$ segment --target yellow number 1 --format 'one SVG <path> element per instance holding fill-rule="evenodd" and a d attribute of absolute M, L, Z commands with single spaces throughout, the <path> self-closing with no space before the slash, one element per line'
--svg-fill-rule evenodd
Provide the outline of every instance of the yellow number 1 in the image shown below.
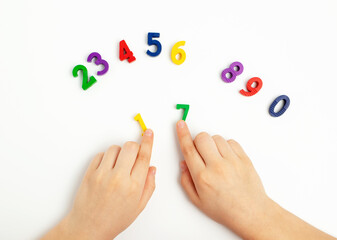
<path fill-rule="evenodd" d="M 134 118 L 134 120 L 138 121 L 143 131 L 142 136 L 143 134 L 147 128 L 146 127 L 146 126 L 140 114 L 138 113 Z"/>

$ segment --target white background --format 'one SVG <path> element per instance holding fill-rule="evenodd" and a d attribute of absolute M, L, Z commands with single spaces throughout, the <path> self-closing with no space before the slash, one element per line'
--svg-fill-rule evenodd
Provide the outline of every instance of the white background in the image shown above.
<path fill-rule="evenodd" d="M 174 109 L 177 103 L 191 104 L 187 120 L 194 137 L 200 130 L 238 140 L 251 158 L 270 197 L 284 207 L 320 229 L 337 236 L 337 124 L 336 103 L 337 81 L 337 0 L 312 1 L 308 0 L 292 1 L 245 0 L 233 1 L 92 1 L 8 1 L 0 0 L 0 224 L 0 240 L 37 239 L 60 220 L 70 208 L 77 188 L 90 161 L 97 152 L 104 151 L 112 144 L 121 144 L 129 140 L 139 141 L 141 129 L 133 117 L 140 112 L 146 125 L 156 131 L 152 163 L 157 167 L 156 190 L 145 211 L 118 239 L 180 239 L 239 239 L 234 234 L 206 217 L 189 202 L 179 183 L 179 162 L 182 158 L 175 135 L 175 122 L 182 117 L 182 111 Z M 85 92 L 81 88 L 81 79 L 72 77 L 72 68 L 79 63 L 87 66 L 90 75 L 96 75 L 97 65 L 86 63 L 87 56 L 94 51 L 98 52 L 111 64 L 108 73 L 97 78 L 98 82 Z M 269 117 L 268 109 L 273 100 L 283 93 L 290 97 L 291 105 L 284 115 L 278 118 Z M 221 71 L 235 61 L 241 61 L 246 69 L 232 84 L 225 84 L 220 77 Z M 157 58 L 147 56 L 147 32 L 159 32 L 163 50 Z M 263 80 L 264 86 L 257 95 L 247 98 L 237 93 L 255 75 Z M 185 40 L 186 61 L 180 66 L 171 63 L 170 54 L 173 44 Z M 134 63 L 118 60 L 118 44 L 124 38 L 137 59 Z"/>

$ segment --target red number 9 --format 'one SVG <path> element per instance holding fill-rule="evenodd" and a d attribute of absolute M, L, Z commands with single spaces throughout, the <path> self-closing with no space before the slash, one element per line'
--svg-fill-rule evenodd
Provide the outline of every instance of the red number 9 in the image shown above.
<path fill-rule="evenodd" d="M 259 92 L 261 89 L 263 85 L 263 83 L 261 79 L 257 77 L 253 77 L 255 78 L 251 78 L 247 83 L 246 87 L 248 91 L 247 92 L 242 89 L 240 92 L 243 96 L 252 96 Z M 253 83 L 256 83 L 256 87 L 252 87 Z"/>

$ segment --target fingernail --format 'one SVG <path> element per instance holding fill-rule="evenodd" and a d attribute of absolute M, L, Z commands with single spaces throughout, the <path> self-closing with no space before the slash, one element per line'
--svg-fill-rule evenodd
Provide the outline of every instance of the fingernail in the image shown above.
<path fill-rule="evenodd" d="M 178 125 L 179 128 L 184 128 L 186 125 L 185 121 L 181 120 L 179 120 L 177 125 Z"/>
<path fill-rule="evenodd" d="M 156 168 L 153 168 L 152 170 L 152 174 L 155 175 L 156 175 Z"/>
<path fill-rule="evenodd" d="M 184 172 L 188 169 L 187 168 L 186 164 L 182 161 L 181 163 L 180 161 L 180 167 L 182 172 Z"/>
<path fill-rule="evenodd" d="M 152 136 L 153 134 L 152 130 L 150 129 L 146 129 L 146 132 L 145 130 L 144 135 L 148 136 Z"/>

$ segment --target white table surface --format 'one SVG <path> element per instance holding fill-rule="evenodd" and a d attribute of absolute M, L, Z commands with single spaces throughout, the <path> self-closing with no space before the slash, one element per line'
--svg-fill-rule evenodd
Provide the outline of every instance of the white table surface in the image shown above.
<path fill-rule="evenodd" d="M 175 134 L 175 122 L 182 117 L 182 112 L 175 109 L 177 103 L 191 104 L 187 120 L 194 137 L 200 130 L 238 140 L 251 158 L 270 197 L 295 214 L 324 231 L 337 236 L 337 120 L 336 107 L 337 77 L 337 0 L 306 1 L 302 0 L 266 1 L 177 1 L 54 1 L 8 1 L 0 0 L 0 222 L 0 239 L 6 240 L 37 239 L 61 219 L 70 208 L 75 194 L 88 163 L 97 152 L 106 150 L 112 144 L 121 144 L 129 140 L 140 141 L 140 127 L 133 117 L 140 112 L 147 126 L 155 130 L 155 141 L 152 164 L 157 166 L 156 190 L 146 209 L 130 227 L 116 239 L 128 240 L 141 239 L 153 240 L 240 239 L 227 229 L 213 222 L 196 209 L 188 200 L 179 183 L 179 162 L 182 158 Z M 109 73 L 97 78 L 98 82 L 85 92 L 81 88 L 80 78 L 72 78 L 72 68 L 78 64 L 86 64 L 91 75 L 97 71 L 97 65 L 86 63 L 87 55 L 96 50 L 110 63 Z M 290 97 L 291 105 L 285 114 L 277 119 L 269 116 L 268 109 L 273 100 L 283 93 Z M 234 61 L 241 61 L 246 69 L 234 82 L 228 85 L 221 80 L 220 72 Z M 161 32 L 162 54 L 155 58 L 146 55 L 148 32 Z M 250 78 L 256 76 L 263 80 L 264 86 L 258 94 L 250 98 L 241 96 L 238 92 Z M 185 40 L 186 61 L 178 66 L 171 62 L 170 54 L 173 44 Z M 124 38 L 138 60 L 130 64 L 118 58 L 118 42 Z"/>

